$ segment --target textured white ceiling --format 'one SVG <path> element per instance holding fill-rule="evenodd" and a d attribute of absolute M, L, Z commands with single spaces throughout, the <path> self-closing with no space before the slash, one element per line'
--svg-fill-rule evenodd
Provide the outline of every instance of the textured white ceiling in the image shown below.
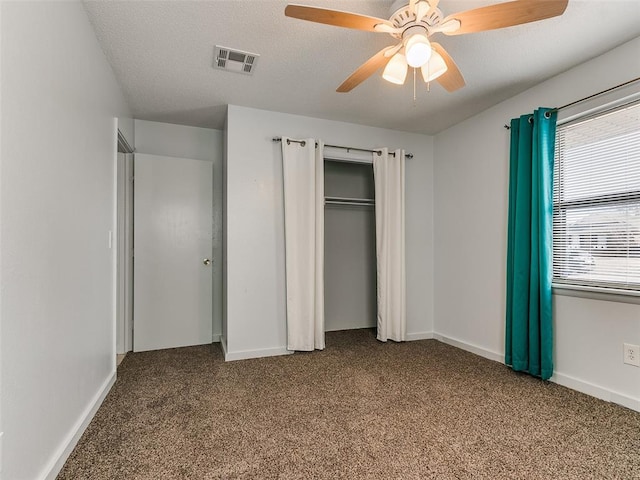
<path fill-rule="evenodd" d="M 285 17 L 284 11 L 287 1 L 274 0 L 160 1 L 85 1 L 87 13 L 136 118 L 178 124 L 222 129 L 227 104 L 232 104 L 406 131 L 434 134 L 534 85 L 640 35 L 640 0 L 571 0 L 563 16 L 539 22 L 488 32 L 457 36 L 434 35 L 455 60 L 466 79 L 467 87 L 450 94 L 434 82 L 429 93 L 419 80 L 417 103 L 413 103 L 413 88 L 410 73 L 404 86 L 391 85 L 376 74 L 351 92 L 339 94 L 334 91 L 358 66 L 383 47 L 394 43 L 391 36 L 312 23 Z M 212 69 L 214 44 L 261 54 L 254 76 Z M 388 18 L 392 0 L 355 0 L 343 1 L 295 0 L 300 3 Z M 445 15 L 495 3 L 502 0 L 442 0 L 439 7 Z"/>

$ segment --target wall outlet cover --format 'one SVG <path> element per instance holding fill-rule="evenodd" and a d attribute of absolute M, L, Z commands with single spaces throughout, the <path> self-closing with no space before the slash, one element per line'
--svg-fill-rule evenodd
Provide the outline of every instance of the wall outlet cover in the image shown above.
<path fill-rule="evenodd" d="M 635 366 L 640 367 L 640 346 L 631 344 L 623 343 L 624 351 L 624 363 Z"/>

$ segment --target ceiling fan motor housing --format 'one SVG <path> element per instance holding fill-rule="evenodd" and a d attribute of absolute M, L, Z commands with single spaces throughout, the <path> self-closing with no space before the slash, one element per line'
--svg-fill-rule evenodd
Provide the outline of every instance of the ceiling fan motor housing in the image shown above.
<path fill-rule="evenodd" d="M 391 14 L 389 20 L 394 26 L 402 30 L 402 32 L 396 33 L 390 33 L 390 35 L 398 39 L 406 38 L 406 32 L 416 26 L 422 27 L 426 30 L 425 34 L 430 35 L 430 29 L 440 24 L 444 17 L 441 11 L 437 8 L 433 9 L 418 22 L 416 20 L 416 13 L 411 13 L 407 0 L 397 0 L 393 4 L 390 10 Z M 427 3 L 426 0 L 421 0 Z"/>
<path fill-rule="evenodd" d="M 417 25 L 412 25 L 408 27 L 403 31 L 401 35 L 403 39 L 405 41 L 409 38 L 414 35 L 419 34 L 427 35 L 427 30 L 426 26 L 419 24 L 415 24 Z"/>

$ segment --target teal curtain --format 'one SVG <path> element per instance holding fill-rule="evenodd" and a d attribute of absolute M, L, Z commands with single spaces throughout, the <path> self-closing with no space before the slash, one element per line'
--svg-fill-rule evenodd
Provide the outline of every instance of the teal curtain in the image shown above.
<path fill-rule="evenodd" d="M 551 109 L 541 108 L 533 113 L 511 120 L 510 129 L 511 134 L 509 188 L 506 329 L 505 362 L 514 370 L 528 373 L 546 380 L 553 374 L 553 334 L 551 282 L 552 278 L 552 201 L 554 149 L 557 113 Z"/>

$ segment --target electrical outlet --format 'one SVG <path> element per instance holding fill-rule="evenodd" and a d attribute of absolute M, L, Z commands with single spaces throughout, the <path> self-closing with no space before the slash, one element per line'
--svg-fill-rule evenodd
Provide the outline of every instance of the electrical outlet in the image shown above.
<path fill-rule="evenodd" d="M 624 363 L 627 364 L 640 367 L 640 346 L 624 343 Z"/>

